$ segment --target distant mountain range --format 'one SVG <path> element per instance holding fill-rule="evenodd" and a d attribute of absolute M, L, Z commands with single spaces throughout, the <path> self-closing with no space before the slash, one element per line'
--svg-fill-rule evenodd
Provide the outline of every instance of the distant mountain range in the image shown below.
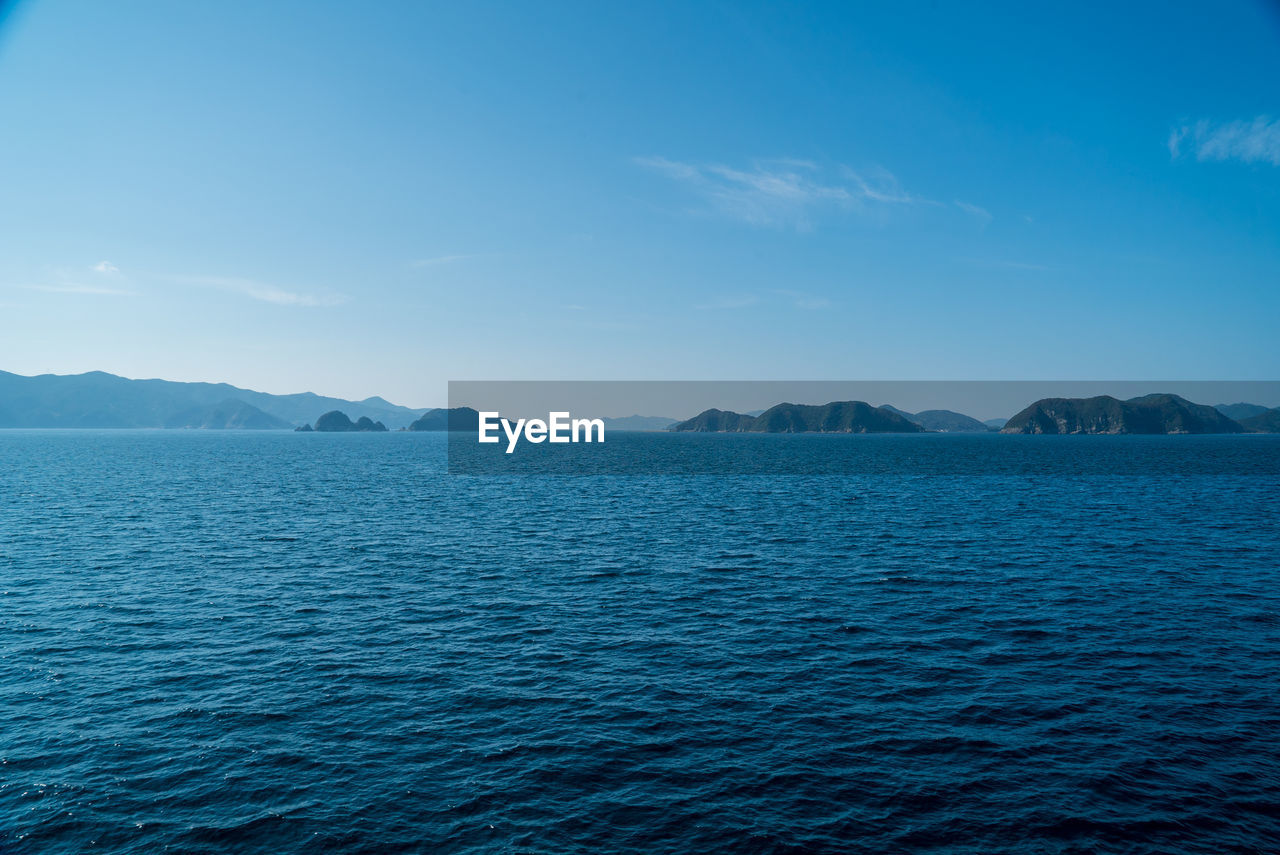
<path fill-rule="evenodd" d="M 242 401 L 230 399 L 208 407 L 196 407 L 177 414 L 166 420 L 163 427 L 171 429 L 214 429 L 218 430 L 245 429 L 261 430 L 288 429 L 291 424 Z"/>
<path fill-rule="evenodd" d="M 1250 403 L 1237 403 L 1233 404 L 1218 404 L 1214 408 L 1227 417 L 1238 422 L 1260 415 L 1268 411 L 1266 407 Z"/>
<path fill-rule="evenodd" d="M 709 409 L 691 419 L 672 425 L 668 430 L 707 432 L 832 433 L 917 433 L 925 430 L 920 425 L 906 418 L 898 412 L 859 401 L 844 401 L 819 405 L 779 404 L 764 411 L 758 416 L 754 416 L 715 409 Z"/>
<path fill-rule="evenodd" d="M 378 396 L 354 401 L 306 393 L 275 395 L 222 384 L 130 379 L 100 372 L 71 375 L 24 376 L 0 371 L 0 428 L 134 428 L 282 430 L 316 423 L 316 430 L 361 430 L 476 431 L 479 415 L 473 408 L 416 409 L 395 405 Z M 887 405 L 876 407 L 861 401 L 830 402 L 824 405 L 779 404 L 766 410 L 741 413 L 710 408 L 685 421 L 641 415 L 604 419 L 607 431 L 642 431 L 879 433 L 958 432 L 1142 434 L 1159 433 L 1280 433 L 1280 410 L 1243 402 L 1206 407 L 1172 394 L 1153 394 L 1123 401 L 1109 396 L 1070 399 L 1050 398 L 1038 400 L 1008 420 L 994 419 L 983 422 L 951 410 L 928 410 L 912 413 Z"/>
<path fill-rule="evenodd" d="M 634 415 L 625 417 L 606 417 L 602 419 L 607 430 L 626 431 L 640 431 L 644 432 L 668 430 L 671 426 L 679 421 L 678 419 L 663 417 Z"/>
<path fill-rule="evenodd" d="M 395 428 L 406 426 L 427 410 L 396 406 L 377 396 L 356 402 L 308 393 L 274 395 L 222 384 L 129 379 L 101 372 L 72 375 L 42 375 L 30 377 L 0 371 L 0 428 L 154 428 L 177 427 L 234 428 L 286 428 L 308 423 L 326 411 L 341 410 L 356 419 L 363 416 Z"/>
<path fill-rule="evenodd" d="M 1153 394 L 1123 401 L 1107 396 L 1068 399 L 1050 398 L 1039 400 L 1013 416 L 1000 432 L 1007 434 L 1119 434 L 1242 433 L 1247 429 L 1213 407 L 1195 404 L 1173 394 Z"/>

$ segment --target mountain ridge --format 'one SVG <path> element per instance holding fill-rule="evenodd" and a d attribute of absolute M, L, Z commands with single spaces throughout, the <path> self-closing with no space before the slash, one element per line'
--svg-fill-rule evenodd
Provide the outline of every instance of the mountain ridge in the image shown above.
<path fill-rule="evenodd" d="M 309 392 L 278 395 L 236 387 L 229 384 L 128 378 L 100 371 L 69 375 L 46 374 L 29 376 L 0 371 L 0 428 L 164 428 L 168 421 L 231 401 L 239 401 L 286 423 L 285 427 L 308 423 L 321 413 L 339 408 L 357 418 L 365 416 L 395 427 L 406 426 L 427 410 L 397 406 L 375 396 L 360 402 L 319 395 Z"/>
<path fill-rule="evenodd" d="M 671 426 L 668 430 L 680 432 L 850 433 L 919 433 L 925 429 L 895 412 L 860 401 L 841 401 L 818 405 L 804 405 L 784 402 L 764 410 L 759 416 L 755 416 L 712 408 L 684 421 Z"/>
<path fill-rule="evenodd" d="M 1038 400 L 1013 416 L 1001 430 L 1002 434 L 1166 434 L 1243 433 L 1246 429 L 1212 407 L 1193 403 L 1174 394 L 1157 393 L 1122 401 L 1107 395 L 1084 398 L 1047 398 Z"/>

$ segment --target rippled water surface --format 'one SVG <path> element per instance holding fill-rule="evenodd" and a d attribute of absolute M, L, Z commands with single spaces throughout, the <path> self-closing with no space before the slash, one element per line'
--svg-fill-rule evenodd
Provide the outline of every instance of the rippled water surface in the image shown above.
<path fill-rule="evenodd" d="M 461 477 L 444 475 L 443 436 L 0 431 L 0 852 L 726 852 L 1280 852 L 1280 437 L 879 437 L 917 462 L 910 474 L 761 477 Z M 929 474 L 928 460 L 987 454 L 996 460 L 1035 441 L 1083 459 L 1128 448 L 1165 461 L 1160 474 Z M 877 454 L 866 438 L 793 437 L 788 442 Z M 1197 462 L 1226 451 L 1235 464 L 1205 472 Z"/>

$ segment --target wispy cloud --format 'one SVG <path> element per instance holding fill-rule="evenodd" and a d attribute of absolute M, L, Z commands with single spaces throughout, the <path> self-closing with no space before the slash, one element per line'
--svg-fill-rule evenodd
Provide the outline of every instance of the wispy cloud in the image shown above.
<path fill-rule="evenodd" d="M 419 259 L 412 261 L 410 266 L 417 268 L 428 267 L 449 264 L 476 257 L 475 255 L 469 254 L 453 254 Z"/>
<path fill-rule="evenodd" d="M 811 162 L 794 159 L 755 160 L 747 168 L 736 168 L 718 164 L 692 164 L 655 156 L 635 158 L 636 164 L 683 185 L 701 197 L 715 213 L 761 227 L 792 227 L 803 230 L 811 227 L 813 218 L 823 210 L 849 210 L 870 204 L 889 205 L 934 204 L 928 200 L 904 191 L 892 174 L 880 168 L 859 172 L 841 166 L 834 177 L 827 177 L 823 169 Z"/>
<path fill-rule="evenodd" d="M 1171 157 L 1175 158 L 1192 153 L 1198 161 L 1215 161 L 1238 160 L 1247 163 L 1263 162 L 1280 166 L 1280 120 L 1274 120 L 1263 114 L 1251 120 L 1240 120 L 1222 123 L 1205 120 L 1173 128 L 1167 142 Z"/>
<path fill-rule="evenodd" d="M 855 186 L 857 197 L 868 201 L 893 205 L 938 205 L 936 201 L 907 192 L 901 186 L 895 175 L 880 166 L 859 172 L 847 167 L 842 167 L 841 172 Z"/>
<path fill-rule="evenodd" d="M 86 268 L 59 268 L 51 271 L 50 281 L 19 285 L 22 289 L 46 293 L 95 296 L 137 296 L 138 292 L 125 286 L 129 284 L 115 265 L 106 260 Z M 86 270 L 95 278 L 105 277 L 116 284 L 108 285 L 91 283 L 84 281 Z"/>
<path fill-rule="evenodd" d="M 750 294 L 732 295 L 715 298 L 709 301 L 695 305 L 694 308 L 698 310 L 729 310 L 745 308 L 758 304 L 761 299 L 756 295 Z"/>
<path fill-rule="evenodd" d="M 171 278 L 183 283 L 211 287 L 230 292 L 238 293 L 256 300 L 282 306 L 315 307 L 325 307 L 339 305 L 347 301 L 345 296 L 334 294 L 318 295 L 295 292 L 273 285 L 249 279 L 234 277 L 200 276 L 179 276 Z"/>
<path fill-rule="evenodd" d="M 775 307 L 784 301 L 796 309 L 815 310 L 832 307 L 832 301 L 825 297 L 806 292 L 788 289 L 770 289 L 759 293 L 748 293 L 724 295 L 692 306 L 695 310 L 728 311 L 743 309 L 761 305 L 771 305 Z"/>
<path fill-rule="evenodd" d="M 137 292 L 125 289 L 114 288 L 70 282 L 55 284 L 31 284 L 20 286 L 28 290 L 50 293 L 109 296 L 137 296 Z"/>
<path fill-rule="evenodd" d="M 960 210 L 969 215 L 979 222 L 982 228 L 985 228 L 994 218 L 992 214 L 984 208 L 977 205 L 958 200 L 954 200 L 954 205 Z"/>
<path fill-rule="evenodd" d="M 775 289 L 773 293 L 787 299 L 797 308 L 809 310 L 816 310 L 830 307 L 833 303 L 828 298 L 804 292 L 784 289 Z"/>
<path fill-rule="evenodd" d="M 1043 264 L 1003 259 L 982 259 L 968 258 L 966 259 L 957 259 L 961 262 L 983 268 L 1013 270 L 1034 271 L 1048 271 L 1054 268 Z"/>

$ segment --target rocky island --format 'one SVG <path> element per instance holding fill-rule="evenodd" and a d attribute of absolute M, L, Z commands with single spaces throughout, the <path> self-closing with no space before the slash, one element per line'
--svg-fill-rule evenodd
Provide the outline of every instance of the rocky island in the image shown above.
<path fill-rule="evenodd" d="M 817 433 L 921 433 L 925 429 L 894 411 L 859 401 L 843 401 L 822 405 L 778 404 L 755 417 L 729 411 L 709 409 L 691 419 L 672 425 L 670 431 L 720 432 Z"/>
<path fill-rule="evenodd" d="M 966 432 L 985 433 L 991 430 L 990 426 L 971 417 L 954 411 L 939 409 L 921 411 L 913 414 L 886 404 L 879 408 L 896 413 L 931 432 Z"/>
<path fill-rule="evenodd" d="M 1246 429 L 1213 407 L 1193 403 L 1174 394 L 1153 394 L 1122 401 L 1110 396 L 1100 396 L 1088 398 L 1048 398 L 1037 401 L 1013 416 L 1000 432 L 1006 434 L 1208 434 L 1241 433 Z"/>
<path fill-rule="evenodd" d="M 362 416 L 354 422 L 343 412 L 335 410 L 324 414 L 317 419 L 313 428 L 307 424 L 295 429 L 300 432 L 363 432 L 387 432 L 387 427 L 380 421 L 373 421 L 366 416 Z"/>

